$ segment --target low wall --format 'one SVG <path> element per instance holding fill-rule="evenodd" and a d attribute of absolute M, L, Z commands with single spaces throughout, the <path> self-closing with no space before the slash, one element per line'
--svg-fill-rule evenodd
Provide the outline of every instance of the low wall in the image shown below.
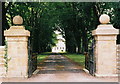
<path fill-rule="evenodd" d="M 118 45 L 117 46 L 117 63 L 118 73 L 120 77 L 120 44 Z"/>
<path fill-rule="evenodd" d="M 5 52 L 5 47 L 4 46 L 0 46 L 0 77 L 5 77 L 6 73 L 5 62 L 4 58 Z"/>

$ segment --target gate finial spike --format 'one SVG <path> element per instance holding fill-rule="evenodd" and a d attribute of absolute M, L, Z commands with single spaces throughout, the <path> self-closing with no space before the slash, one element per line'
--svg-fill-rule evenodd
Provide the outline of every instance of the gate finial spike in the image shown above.
<path fill-rule="evenodd" d="M 106 14 L 102 14 L 99 19 L 100 23 L 102 24 L 106 24 L 110 22 L 110 17 Z"/>
<path fill-rule="evenodd" d="M 13 24 L 17 24 L 18 25 L 23 24 L 23 18 L 22 17 L 18 15 L 19 16 L 15 16 L 13 19 Z"/>

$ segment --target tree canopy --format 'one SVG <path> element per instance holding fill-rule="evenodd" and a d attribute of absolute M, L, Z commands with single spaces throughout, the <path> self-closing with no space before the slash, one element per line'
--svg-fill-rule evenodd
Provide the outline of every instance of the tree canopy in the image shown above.
<path fill-rule="evenodd" d="M 54 32 L 56 30 L 60 31 L 66 41 L 66 51 L 72 53 L 82 53 L 87 52 L 90 44 L 91 44 L 92 40 L 92 38 L 91 31 L 97 28 L 97 25 L 99 25 L 99 19 L 100 15 L 104 13 L 109 15 L 111 18 L 111 22 L 114 26 L 115 28 L 120 29 L 120 3 L 114 2 L 89 2 L 30 2 L 6 2 L 2 4 L 3 8 L 3 28 L 4 30 L 9 28 L 12 24 L 13 26 L 12 19 L 13 17 L 17 15 L 18 15 L 22 16 L 24 20 L 24 24 L 23 24 L 27 30 L 28 29 L 31 33 L 31 38 L 30 36 L 31 43 L 33 50 L 33 52 L 38 52 L 38 53 L 42 52 L 51 51 L 51 47 L 55 45 L 56 40 L 56 36 Z M 118 41 L 116 42 L 120 43 L 120 36 L 118 36 Z"/>

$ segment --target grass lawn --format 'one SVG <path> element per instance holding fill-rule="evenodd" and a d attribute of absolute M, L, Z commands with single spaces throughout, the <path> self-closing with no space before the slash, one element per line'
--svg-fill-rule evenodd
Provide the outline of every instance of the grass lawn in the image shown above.
<path fill-rule="evenodd" d="M 68 57 L 69 58 L 73 61 L 77 63 L 83 67 L 85 67 L 85 56 L 81 54 L 65 54 L 64 56 Z"/>

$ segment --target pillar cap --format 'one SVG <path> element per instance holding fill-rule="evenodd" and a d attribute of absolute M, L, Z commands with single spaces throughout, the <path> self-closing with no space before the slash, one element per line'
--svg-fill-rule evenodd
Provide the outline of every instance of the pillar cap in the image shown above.
<path fill-rule="evenodd" d="M 20 26 L 23 22 L 23 18 L 20 16 L 15 16 L 13 19 L 13 23 L 17 25 L 13 26 L 12 25 L 9 29 L 4 31 L 4 36 L 9 37 L 29 37 L 30 35 L 30 33 L 27 29 L 26 31 L 24 26 Z"/>
<path fill-rule="evenodd" d="M 106 35 L 108 36 L 111 35 L 109 36 L 114 35 L 118 35 L 119 34 L 119 30 L 114 28 L 113 25 L 98 25 L 97 29 L 93 30 L 92 33 L 93 37 L 95 35 L 103 35 L 107 36 Z"/>
<path fill-rule="evenodd" d="M 20 24 L 18 25 L 23 24 L 23 18 L 22 17 L 18 15 L 19 16 L 15 16 L 13 19 L 13 24 Z"/>
<path fill-rule="evenodd" d="M 92 33 L 93 37 L 95 35 L 110 36 L 117 35 L 119 34 L 119 30 L 114 28 L 112 24 L 106 24 L 110 22 L 110 17 L 106 14 L 102 14 L 99 19 L 99 20 L 101 24 L 99 25 L 98 25 L 97 29 L 93 30 Z"/>
<path fill-rule="evenodd" d="M 100 23 L 102 24 L 106 24 L 110 22 L 110 17 L 106 14 L 102 14 L 99 19 Z"/>
<path fill-rule="evenodd" d="M 30 33 L 27 29 L 26 31 L 24 26 L 11 26 L 10 29 L 4 31 L 4 36 L 9 36 L 14 37 L 23 36 L 21 37 L 25 36 L 23 37 L 27 36 L 26 37 L 31 35 L 30 34 Z"/>

